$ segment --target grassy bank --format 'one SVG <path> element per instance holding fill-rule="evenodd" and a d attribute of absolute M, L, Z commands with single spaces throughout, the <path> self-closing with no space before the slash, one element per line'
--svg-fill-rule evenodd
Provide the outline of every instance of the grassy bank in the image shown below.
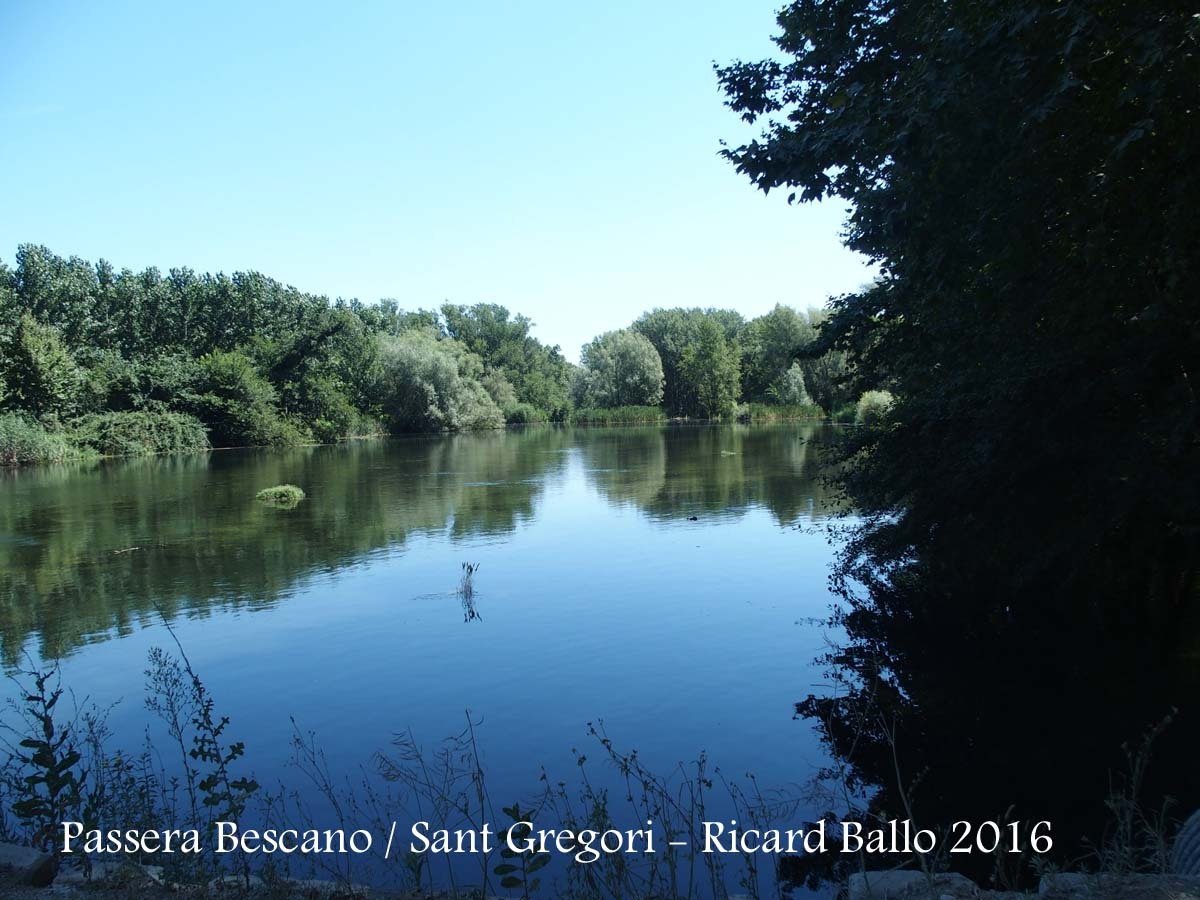
<path fill-rule="evenodd" d="M 199 418 L 185 413 L 141 410 L 92 414 L 58 426 L 47 424 L 21 412 L 0 413 L 0 465 L 11 466 L 93 460 L 103 458 L 198 452 L 259 444 L 210 440 L 210 432 Z M 613 408 L 578 408 L 569 417 L 569 424 L 592 427 L 613 427 L 666 423 L 671 420 L 661 406 L 624 406 Z M 738 408 L 736 420 L 755 424 L 823 419 L 824 412 L 816 405 L 779 405 L 752 403 Z M 310 435 L 297 435 L 296 440 L 268 445 L 278 447 L 334 443 L 343 440 L 371 439 L 387 436 L 378 424 L 363 421 L 351 433 L 321 441 Z M 548 424 L 549 416 L 530 404 L 515 404 L 505 409 L 506 424 L 514 426 Z M 835 421 L 853 422 L 863 412 L 851 403 L 835 414 Z"/>
<path fill-rule="evenodd" d="M 0 465 L 10 466 L 45 463 L 56 463 L 78 461 L 94 458 L 99 455 L 94 450 L 80 445 L 66 432 L 50 429 L 30 417 L 17 413 L 0 414 Z"/>
<path fill-rule="evenodd" d="M 737 417 L 739 421 L 755 423 L 822 419 L 826 417 L 824 411 L 818 406 L 814 404 L 781 404 L 749 403 L 740 408 Z"/>
<path fill-rule="evenodd" d="M 571 417 L 571 424 L 593 426 L 605 426 L 662 423 L 667 421 L 667 415 L 661 407 L 653 406 L 624 406 L 612 408 L 588 408 L 575 410 Z"/>

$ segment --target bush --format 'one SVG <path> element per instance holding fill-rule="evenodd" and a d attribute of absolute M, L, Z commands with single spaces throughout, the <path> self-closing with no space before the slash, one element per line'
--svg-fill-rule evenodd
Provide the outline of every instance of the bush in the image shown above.
<path fill-rule="evenodd" d="M 855 410 L 855 422 L 861 425 L 875 425 L 881 421 L 894 401 L 893 395 L 887 391 L 878 390 L 864 392 L 857 402 Z"/>
<path fill-rule="evenodd" d="M 49 430 L 32 418 L 19 413 L 0 414 L 0 465 L 14 465 L 71 461 L 94 457 L 95 453 L 88 448 L 83 448 L 72 442 L 66 434 Z"/>
<path fill-rule="evenodd" d="M 214 351 L 200 358 L 195 412 L 208 428 L 213 446 L 294 445 L 309 442 L 310 436 L 298 424 L 281 415 L 275 405 L 277 395 L 273 387 L 255 368 L 251 360 L 241 352 Z"/>
<path fill-rule="evenodd" d="M 853 403 L 847 403 L 839 406 L 834 409 L 830 417 L 835 422 L 844 424 L 855 423 L 857 414 L 857 406 Z"/>
<path fill-rule="evenodd" d="M 577 409 L 572 416 L 572 423 L 580 425 L 605 426 L 666 422 L 666 414 L 660 406 L 625 406 L 608 409 Z"/>
<path fill-rule="evenodd" d="M 739 410 L 739 419 L 744 421 L 761 422 L 819 419 L 824 417 L 824 412 L 816 405 L 812 403 L 800 404 L 779 404 L 749 403 Z"/>
<path fill-rule="evenodd" d="M 256 499 L 265 504 L 285 508 L 292 508 L 305 498 L 305 492 L 297 486 L 289 484 L 283 484 L 260 490 L 256 495 Z"/>
<path fill-rule="evenodd" d="M 532 424 L 543 424 L 549 422 L 549 417 L 547 413 L 528 403 L 515 403 L 505 408 L 504 413 L 506 423 L 519 425 Z"/>
<path fill-rule="evenodd" d="M 77 422 L 73 431 L 76 441 L 105 455 L 122 456 L 206 450 L 210 447 L 205 427 L 198 419 L 188 414 L 168 412 L 132 411 L 103 413 L 87 416 Z"/>

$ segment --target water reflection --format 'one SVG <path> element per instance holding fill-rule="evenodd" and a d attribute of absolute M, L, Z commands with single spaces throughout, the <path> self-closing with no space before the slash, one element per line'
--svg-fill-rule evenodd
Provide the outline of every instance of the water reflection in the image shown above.
<path fill-rule="evenodd" d="M 580 436 L 579 443 L 590 480 L 609 502 L 634 505 L 656 519 L 672 519 L 702 513 L 736 517 L 755 507 L 766 507 L 781 526 L 803 517 L 822 517 L 836 507 L 835 497 L 821 475 L 818 457 L 822 445 L 830 438 L 831 430 L 814 426 L 801 429 L 745 426 L 721 428 L 663 428 L 597 430 Z"/>
<path fill-rule="evenodd" d="M 57 467 L 0 472 L 0 646 L 8 665 L 35 635 L 42 657 L 62 657 L 87 641 L 131 632 L 160 609 L 169 617 L 231 607 L 255 608 L 274 605 L 306 578 L 343 569 L 379 552 L 400 552 L 417 536 L 452 541 L 491 535 L 502 540 L 533 519 L 546 489 L 564 484 L 568 467 L 578 460 L 587 483 L 613 506 L 630 506 L 657 521 L 690 515 L 736 517 L 755 507 L 767 508 L 779 525 L 826 514 L 834 505 L 815 465 L 816 445 L 828 437 L 822 426 L 589 429 L 542 428 L 279 451 L 236 451 L 113 462 L 82 468 Z M 253 502 L 263 485 L 301 484 L 308 498 L 294 510 L 273 509 Z M 478 610 L 463 608 L 468 621 L 478 620 Z"/>
<path fill-rule="evenodd" d="M 910 807 L 919 826 L 949 831 L 952 822 L 1051 823 L 1054 846 L 1044 859 L 1068 867 L 1098 867 L 1107 842 L 1120 837 L 1131 864 L 1144 863 L 1159 838 L 1200 805 L 1200 706 L 1200 666 L 1192 650 L 1173 651 L 1163 646 L 1148 623 L 1131 620 L 1117 630 L 1066 618 L 1048 602 L 1016 622 L 982 621 L 965 597 L 936 593 L 912 578 L 880 582 L 846 613 L 844 642 L 826 658 L 829 673 L 841 689 L 812 696 L 797 705 L 797 713 L 818 729 L 834 761 L 832 787 L 844 784 L 871 797 L 866 807 L 873 815 L 903 818 Z M 973 853 L 947 858 L 946 863 L 980 881 L 1028 887 L 1037 883 L 1030 855 Z M 796 877 L 840 878 L 859 864 L 830 855 L 810 859 L 816 869 L 797 868 Z"/>

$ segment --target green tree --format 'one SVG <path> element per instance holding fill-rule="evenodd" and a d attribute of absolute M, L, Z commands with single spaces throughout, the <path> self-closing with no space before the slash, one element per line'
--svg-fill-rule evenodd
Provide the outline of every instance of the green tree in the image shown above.
<path fill-rule="evenodd" d="M 1057 600 L 1090 619 L 1142 604 L 1170 635 L 1200 570 L 1200 426 L 1192 371 L 1200 354 L 1200 307 L 1193 298 L 1199 242 L 1193 240 L 1200 175 L 1191 163 L 1200 144 L 1194 118 L 1200 20 L 1184 8 L 1116 2 L 1050 4 L 1026 0 L 995 0 L 973 7 L 894 7 L 865 0 L 801 1 L 781 12 L 778 45 L 786 60 L 734 64 L 718 72 L 730 105 L 748 119 L 770 118 L 765 136 L 725 153 L 762 190 L 785 188 L 802 201 L 834 196 L 852 204 L 846 243 L 882 266 L 879 283 L 837 300 L 821 341 L 849 353 L 858 393 L 894 378 L 897 398 L 887 431 L 871 432 L 848 485 L 865 511 L 902 511 L 898 518 L 869 525 L 866 548 L 889 560 L 909 552 L 946 554 L 961 541 L 990 546 L 983 583 L 1011 587 L 1014 578 L 1052 579 Z M 1030 516 L 1032 498 L 1083 511 L 1097 531 L 1085 540 L 1049 517 Z M 1094 572 L 1127 561 L 1123 577 L 1095 592 Z M 978 593 L 978 603 L 1020 603 L 1003 591 Z M 958 545 L 955 560 L 976 555 Z"/>
<path fill-rule="evenodd" d="M 40 419 L 67 417 L 74 413 L 82 384 L 82 378 L 78 367 L 54 328 L 40 323 L 28 312 L 19 318 L 14 334 L 5 349 L 2 360 L 4 372 L 0 374 L 0 383 L 6 383 L 8 395 L 5 402 L 8 407 L 28 411 Z"/>
<path fill-rule="evenodd" d="M 725 418 L 732 415 L 739 396 L 739 355 L 737 342 L 728 343 L 718 322 L 710 317 L 699 320 L 694 340 L 685 347 L 680 357 L 679 370 L 682 379 L 694 391 L 696 415 L 706 418 Z"/>
<path fill-rule="evenodd" d="M 714 310 L 673 308 L 652 310 L 636 320 L 631 328 L 647 338 L 659 353 L 664 373 L 664 405 L 671 414 L 703 417 L 723 414 L 720 410 L 731 410 L 739 395 L 738 351 L 735 338 L 731 341 L 727 335 L 735 320 L 734 316 L 723 315 Z"/>
<path fill-rule="evenodd" d="M 807 389 L 803 369 L 799 362 L 793 362 L 786 372 L 776 380 L 767 393 L 769 399 L 774 402 L 787 405 L 805 405 L 813 402 Z"/>
<path fill-rule="evenodd" d="M 439 339 L 432 330 L 414 329 L 395 336 L 380 336 L 379 367 L 376 374 L 379 403 L 392 428 L 398 431 L 453 431 L 500 426 L 504 424 L 504 415 L 479 380 L 483 375 L 483 361 L 454 339 Z"/>
<path fill-rule="evenodd" d="M 788 371 L 801 352 L 815 340 L 816 330 L 805 315 L 788 306 L 777 304 L 771 311 L 748 322 L 738 335 L 742 353 L 742 386 L 745 400 L 762 401 L 773 399 L 772 391 Z"/>
<path fill-rule="evenodd" d="M 479 357 L 490 368 L 500 370 L 514 387 L 518 401 L 531 404 L 559 421 L 564 417 L 569 407 L 570 370 L 558 347 L 544 345 L 530 334 L 534 322 L 522 315 L 513 315 L 503 306 L 496 304 L 477 304 L 469 307 L 445 303 L 441 310 L 445 323 L 446 333 Z"/>
<path fill-rule="evenodd" d="M 985 714 L 1053 721 L 1074 702 L 1055 695 L 1052 710 L 1038 710 L 1038 691 L 1017 693 L 1011 716 L 970 694 L 948 732 L 928 730 L 925 709 L 945 685 L 920 659 L 943 633 L 962 683 L 986 685 L 1003 666 L 1035 667 L 1042 684 L 1062 684 L 1059 673 L 1097 690 L 1087 670 L 1055 666 L 1064 648 L 1087 648 L 1106 671 L 1117 661 L 1131 679 L 1107 711 L 1131 739 L 1172 702 L 1195 698 L 1193 666 L 1200 580 L 1200 412 L 1195 385 L 1200 346 L 1196 210 L 1200 205 L 1200 129 L 1195 127 L 1200 76 L 1200 18 L 1185 4 L 1008 0 L 969 3 L 886 3 L 875 0 L 798 0 L 779 13 L 778 59 L 733 64 L 717 72 L 732 109 L 766 126 L 762 137 L 726 151 L 727 158 L 763 191 L 781 189 L 802 202 L 833 197 L 851 207 L 845 242 L 881 268 L 877 284 L 837 299 L 817 344 L 847 352 L 855 392 L 889 384 L 896 398 L 879 426 L 856 429 L 846 448 L 843 486 L 864 517 L 839 566 L 849 644 L 835 656 L 862 677 L 862 697 L 914 706 L 928 743 L 950 741 L 950 754 L 989 744 Z M 1106 780 L 1101 745 L 1044 743 L 1057 768 L 1096 786 Z M 835 736 L 852 734 L 859 710 L 813 701 L 807 710 Z M 925 796 L 962 796 L 935 763 Z M 1193 799 L 1198 795 L 1194 769 L 1179 768 Z M 1140 695 L 1150 685 L 1159 708 Z"/>
<path fill-rule="evenodd" d="M 193 411 L 208 426 L 211 443 L 218 447 L 277 444 L 284 445 L 303 443 L 306 437 L 295 425 L 282 417 L 276 405 L 277 393 L 267 379 L 257 371 L 252 360 L 243 352 L 212 351 L 197 360 L 196 383 L 192 389 L 194 393 Z"/>
<path fill-rule="evenodd" d="M 661 360 L 652 343 L 643 334 L 627 329 L 605 333 L 583 347 L 581 352 L 582 374 L 577 380 L 575 403 L 581 407 L 614 407 L 636 405 L 657 405 L 662 401 L 664 374 Z"/>

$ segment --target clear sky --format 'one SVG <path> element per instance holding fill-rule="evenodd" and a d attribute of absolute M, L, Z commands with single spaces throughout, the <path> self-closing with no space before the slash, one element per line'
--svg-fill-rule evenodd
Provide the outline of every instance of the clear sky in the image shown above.
<path fill-rule="evenodd" d="M 842 203 L 788 207 L 784 195 L 765 197 L 717 156 L 720 138 L 737 143 L 753 134 L 721 101 L 711 63 L 769 56 L 777 0 L 693 0 L 689 2 L 521 3 L 344 2 L 64 3 L 7 0 L 0 4 L 0 210 L 0 258 L 11 264 L 18 243 L 41 242 L 60 254 L 107 259 L 119 268 L 190 266 L 199 271 L 256 269 L 304 290 L 371 301 L 394 296 L 405 308 L 496 301 L 533 318 L 536 334 L 576 360 L 580 344 L 656 306 L 727 306 L 755 316 L 778 302 L 816 307 L 870 278 L 864 262 L 840 246 Z"/>

